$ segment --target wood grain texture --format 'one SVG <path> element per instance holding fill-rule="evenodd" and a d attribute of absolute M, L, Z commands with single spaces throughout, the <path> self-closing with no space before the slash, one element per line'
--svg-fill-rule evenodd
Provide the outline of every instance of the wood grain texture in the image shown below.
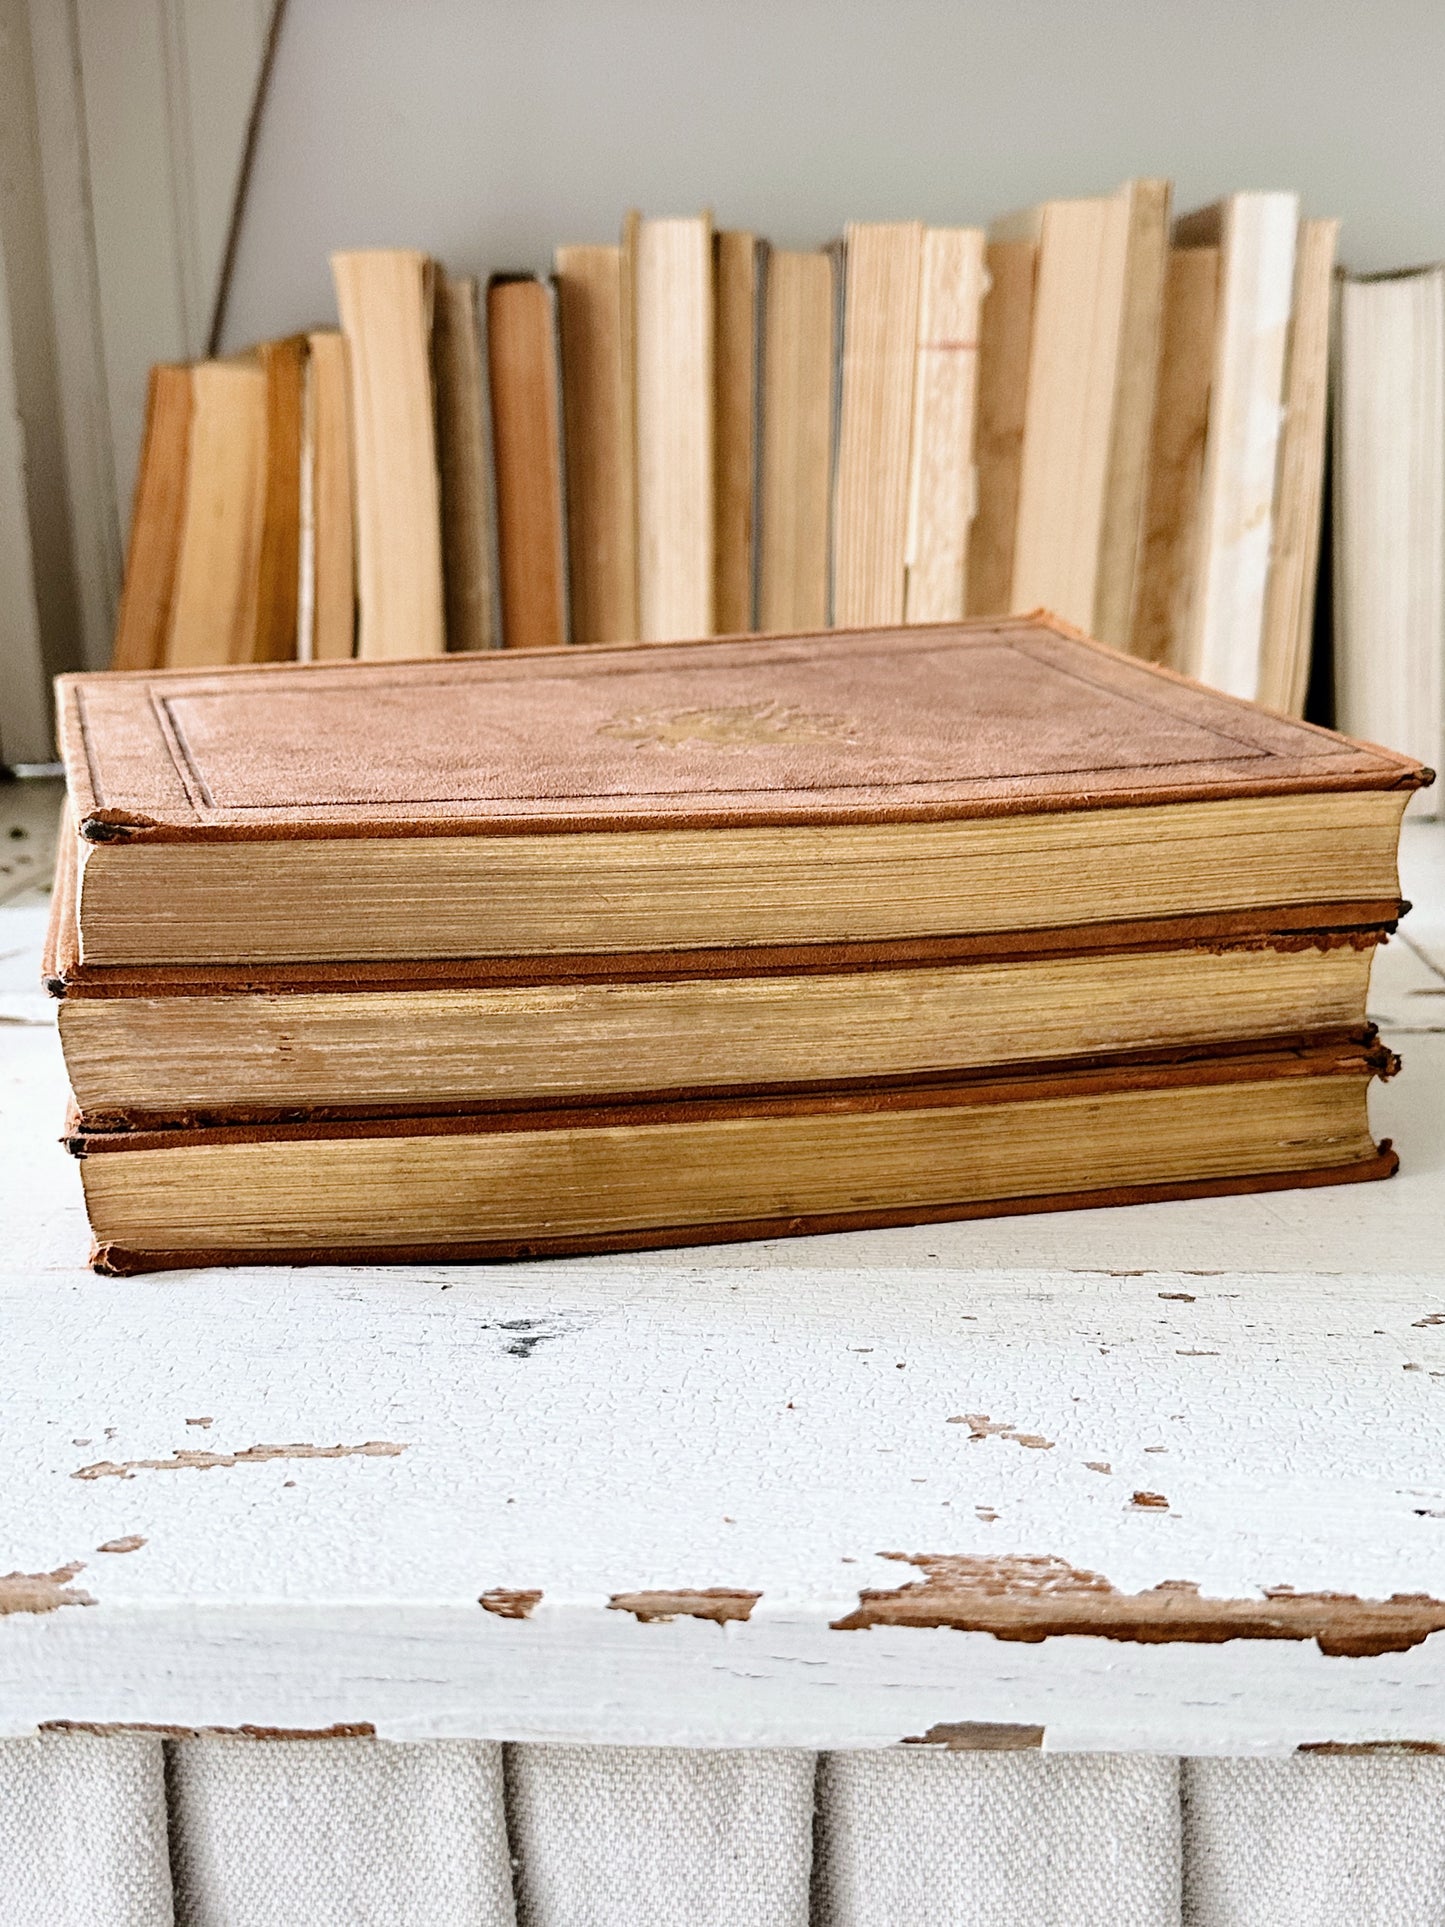
<path fill-rule="evenodd" d="M 0 1113 L 1 1460 L 9 1483 L 3 1568 L 35 1577 L 37 1609 L 8 1613 L 0 1730 L 22 1734 L 53 1721 L 676 1745 L 880 1746 L 971 1725 L 1045 1730 L 1045 1748 L 1232 1754 L 1445 1739 L 1445 1654 L 1431 1623 L 1445 1589 L 1439 1474 L 1445 1433 L 1445 1293 L 1438 1230 L 1444 1208 L 1445 835 L 1427 824 L 1406 826 L 1406 888 L 1421 907 L 1380 960 L 1373 1005 L 1406 1053 L 1406 1071 L 1376 1094 L 1373 1123 L 1402 1146 L 1403 1173 L 1389 1185 L 694 1251 L 486 1270 L 436 1267 L 100 1280 L 87 1275 L 77 1172 L 52 1138 L 65 1100 L 58 1053 L 33 976 L 44 902 L 7 910 L 0 931 L 0 1013 L 11 1019 Z M 121 1559 L 93 1549 L 130 1536 L 147 1542 Z M 73 1477 L 103 1459 L 131 1476 Z M 197 1446 L 225 1462 L 174 1467 Z"/>

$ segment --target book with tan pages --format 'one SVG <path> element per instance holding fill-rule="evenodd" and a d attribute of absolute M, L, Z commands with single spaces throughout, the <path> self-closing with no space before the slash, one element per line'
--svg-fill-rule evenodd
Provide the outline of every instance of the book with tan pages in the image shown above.
<path fill-rule="evenodd" d="M 503 643 L 507 649 L 552 648 L 568 642 L 567 550 L 556 297 L 550 285 L 531 275 L 493 275 L 487 288 L 487 332 L 496 480 L 498 545 Z"/>
<path fill-rule="evenodd" d="M 111 667 L 122 670 L 157 668 L 165 659 L 186 503 L 192 397 L 191 371 L 185 365 L 159 364 L 150 370 L 144 436 L 137 472 L 124 578 L 117 615 Z"/>
<path fill-rule="evenodd" d="M 446 641 L 440 490 L 432 368 L 432 347 L 436 269 L 425 255 L 413 250 L 375 250 L 335 253 L 331 262 L 342 326 L 349 348 L 356 483 L 358 655 L 364 658 L 391 658 L 443 653 Z"/>
<path fill-rule="evenodd" d="M 1052 202 L 997 223 L 991 233 L 999 241 L 1032 241 L 1038 248 L 1010 604 L 1016 610 L 1042 605 L 1119 646 L 1129 641 L 1158 350 L 1169 197 L 1165 181 L 1136 181 L 1103 198 Z"/>
<path fill-rule="evenodd" d="M 346 660 L 354 654 L 356 621 L 354 495 L 350 384 L 345 337 L 336 331 L 319 331 L 308 336 L 304 494 L 303 541 L 309 539 L 309 571 L 303 563 L 303 590 L 307 592 L 305 633 L 310 643 L 305 653 L 313 660 Z"/>
<path fill-rule="evenodd" d="M 1019 489 L 1026 410 L 1038 250 L 1036 240 L 989 240 L 984 253 L 988 286 L 981 307 L 975 432 L 976 506 L 970 530 L 966 574 L 968 615 L 993 616 L 1007 613 L 1011 607 Z"/>
<path fill-rule="evenodd" d="M 1188 620 L 1170 657 L 1175 666 L 1235 695 L 1254 697 L 1258 690 L 1284 392 L 1285 355 L 1295 281 L 1298 197 L 1287 193 L 1243 193 L 1181 218 L 1174 226 L 1175 246 L 1218 248 L 1219 281 L 1210 383 L 1210 404 L 1200 491 L 1197 574 Z"/>
<path fill-rule="evenodd" d="M 1260 1049 L 1080 1071 L 1002 1067 L 973 1076 L 841 1094 L 812 1093 L 367 1121 L 109 1133 L 72 1127 L 67 1142 L 78 1158 L 99 1270 L 117 1272 L 217 1263 L 475 1260 L 694 1244 L 1387 1178 L 1398 1160 L 1370 1131 L 1365 1102 L 1369 1082 L 1394 1070 L 1394 1058 L 1367 1033 L 1290 1050 Z"/>
<path fill-rule="evenodd" d="M 639 637 L 646 641 L 709 636 L 716 628 L 714 416 L 715 409 L 713 232 L 709 215 L 678 219 L 629 219 L 624 238 L 625 271 L 631 285 L 636 427 Z"/>
<path fill-rule="evenodd" d="M 761 244 L 753 233 L 722 229 L 714 234 L 714 570 L 714 628 L 721 634 L 742 634 L 755 628 L 754 564 L 758 349 Z"/>
<path fill-rule="evenodd" d="M 259 566 L 265 518 L 268 413 L 266 376 L 257 356 L 246 354 L 194 365 L 189 372 L 191 395 L 185 500 L 165 656 L 167 667 L 186 668 L 251 661 L 255 656 L 259 613 Z"/>
<path fill-rule="evenodd" d="M 1338 220 L 1324 219 L 1301 222 L 1296 250 L 1295 283 L 1284 379 L 1284 417 L 1281 425 L 1272 541 L 1261 637 L 1258 700 L 1293 716 L 1303 715 L 1310 664 L 1325 482 L 1325 447 L 1330 356 L 1330 330 Z"/>
<path fill-rule="evenodd" d="M 758 628 L 769 633 L 825 627 L 829 616 L 829 532 L 836 407 L 838 306 L 836 263 L 830 252 L 767 251 L 763 294 L 761 443 L 758 482 Z"/>
<path fill-rule="evenodd" d="M 968 535 L 973 513 L 974 481 L 973 452 L 980 310 L 983 297 L 983 230 L 929 228 L 924 232 L 921 265 L 905 572 L 905 621 L 912 623 L 959 620 L 965 615 Z"/>
<path fill-rule="evenodd" d="M 1231 699 L 1036 619 L 657 646 L 479 654 L 403 664 L 287 665 L 182 677 L 153 672 L 60 680 L 60 736 L 78 837 L 78 954 L 84 966 L 408 960 L 876 943 L 1399 898 L 1395 851 L 1403 806 L 1428 775 L 1416 762 Z"/>
<path fill-rule="evenodd" d="M 638 638 L 635 443 L 631 301 L 623 249 L 615 246 L 568 246 L 557 249 L 554 262 L 562 362 L 572 639 L 580 644 L 632 641 Z"/>
<path fill-rule="evenodd" d="M 839 430 L 833 516 L 833 620 L 839 627 L 900 623 L 904 618 L 911 443 L 923 229 L 917 221 L 891 224 L 852 224 L 845 233 L 842 255 L 845 284 Z"/>
<path fill-rule="evenodd" d="M 1215 247 L 1172 248 L 1167 262 L 1157 395 L 1147 471 L 1143 541 L 1130 647 L 1135 654 L 1159 664 L 1177 659 L 1190 624 L 1201 560 L 1200 510 L 1217 319 L 1219 252 Z"/>
<path fill-rule="evenodd" d="M 438 274 L 433 344 L 447 640 L 452 651 L 493 648 L 498 640 L 494 554 L 495 544 L 487 376 L 482 347 L 477 284 L 473 278 Z"/>

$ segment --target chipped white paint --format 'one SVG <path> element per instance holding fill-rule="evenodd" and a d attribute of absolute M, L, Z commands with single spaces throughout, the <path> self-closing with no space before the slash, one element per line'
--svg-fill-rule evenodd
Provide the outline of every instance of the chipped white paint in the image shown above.
<path fill-rule="evenodd" d="M 90 1276 L 75 1172 L 51 1141 L 64 1104 L 53 1030 L 24 1021 L 0 1032 L 0 1492 L 0 1572 L 37 1576 L 13 1596 L 53 1606 L 0 1614 L 0 1731 L 23 1733 L 48 1720 L 306 1728 L 368 1722 L 383 1734 L 828 1747 L 880 1745 L 954 1721 L 1043 1725 L 1049 1748 L 1270 1752 L 1313 1741 L 1445 1741 L 1445 1632 L 1377 1657 L 1327 1657 L 1311 1639 L 1141 1644 L 1084 1635 L 1021 1643 L 945 1628 L 832 1629 L 868 1588 L 891 1590 L 922 1576 L 881 1553 L 1058 1559 L 1132 1594 L 1187 1580 L 1208 1600 L 1258 1600 L 1267 1591 L 1445 1597 L 1445 834 L 1424 824 L 1410 835 L 1407 889 L 1428 902 L 1381 962 L 1375 1002 L 1407 1055 L 1404 1075 L 1378 1094 L 1376 1125 L 1400 1142 L 1403 1174 L 1385 1185 L 665 1254 L 504 1267 L 210 1271 L 117 1281 Z M 759 1595 L 748 1617 L 651 1619 L 612 1606 L 614 1594 L 718 1589 Z M 14 958 L 0 963 L 0 1012 L 34 1009 Z M 36 917 L 22 905 L 0 929 L 0 953 L 29 945 Z M 131 1476 L 82 1476 L 100 1462 Z"/>

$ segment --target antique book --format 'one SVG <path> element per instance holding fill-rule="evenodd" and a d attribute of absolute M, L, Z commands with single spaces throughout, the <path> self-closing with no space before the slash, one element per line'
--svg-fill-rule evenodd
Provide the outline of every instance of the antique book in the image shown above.
<path fill-rule="evenodd" d="M 1088 631 L 1101 640 L 1126 649 L 1131 640 L 1143 541 L 1149 453 L 1157 393 L 1166 268 L 1168 259 L 1172 184 L 1165 179 L 1132 180 L 1121 192 L 1127 203 L 1129 220 L 1123 297 L 1115 371 L 1114 398 L 1093 615 Z"/>
<path fill-rule="evenodd" d="M 1335 432 L 1333 521 L 1335 705 L 1345 725 L 1435 759 L 1445 746 L 1445 268 L 1439 265 L 1398 274 L 1346 279 L 1342 282 Z M 1416 806 L 1416 814 L 1439 812 L 1438 800 L 1426 796 Z"/>
<path fill-rule="evenodd" d="M 753 233 L 724 229 L 714 234 L 714 505 L 715 630 L 722 634 L 741 634 L 755 628 L 754 509 L 758 401 L 757 379 L 761 244 Z"/>
<path fill-rule="evenodd" d="M 839 431 L 833 513 L 833 621 L 840 627 L 900 623 L 904 618 L 910 456 L 923 230 L 918 223 L 851 224 L 843 244 L 844 306 Z"/>
<path fill-rule="evenodd" d="M 824 628 L 828 620 L 829 522 L 836 406 L 838 301 L 834 257 L 826 251 L 769 250 L 764 260 L 761 437 L 757 509 L 758 629 L 772 633 Z"/>
<path fill-rule="evenodd" d="M 751 954 L 706 952 L 362 965 L 99 967 L 81 964 L 75 918 L 75 839 L 62 841 L 45 967 L 75 1101 L 87 1128 L 490 1109 L 628 1097 L 857 1086 L 981 1070 L 999 1061 L 1092 1064 L 1271 1040 L 1282 1045 L 1362 1029 L 1373 949 L 1393 927 L 1398 904 L 1335 905 L 906 943 L 776 947 Z"/>
<path fill-rule="evenodd" d="M 1175 245 L 1219 249 L 1219 281 L 1210 382 L 1209 414 L 1200 491 L 1197 574 L 1189 615 L 1171 658 L 1176 666 L 1214 686 L 1248 698 L 1258 691 L 1284 384 L 1285 353 L 1294 287 L 1298 197 L 1287 193 L 1245 193 L 1188 215 L 1174 225 Z"/>
<path fill-rule="evenodd" d="M 446 642 L 439 475 L 432 372 L 435 266 L 425 255 L 408 249 L 336 253 L 331 260 L 342 327 L 348 342 L 356 476 L 356 533 L 359 624 L 357 654 L 364 658 L 394 658 L 443 653 Z"/>
<path fill-rule="evenodd" d="M 1325 479 L 1325 449 L 1337 219 L 1303 220 L 1296 248 L 1295 282 L 1284 378 L 1284 400 L 1273 516 L 1274 524 L 1263 617 L 1257 699 L 1290 715 L 1303 715 L 1311 657 Z"/>
<path fill-rule="evenodd" d="M 984 253 L 988 286 L 981 307 L 975 436 L 976 506 L 970 530 L 966 571 L 967 613 L 974 616 L 1007 614 L 1011 606 L 1019 488 L 1027 397 L 1038 248 L 1034 239 L 989 240 Z"/>
<path fill-rule="evenodd" d="M 303 542 L 307 544 L 309 565 L 303 560 L 302 585 L 306 618 L 301 627 L 307 644 L 302 653 L 313 660 L 344 660 L 354 654 L 356 617 L 354 512 L 350 384 L 345 338 L 338 331 L 319 331 L 309 336 L 306 375 L 306 428 L 303 452 Z"/>
<path fill-rule="evenodd" d="M 962 619 L 965 613 L 968 533 L 973 511 L 974 474 L 973 457 L 979 323 L 984 278 L 982 229 L 928 228 L 923 237 L 913 398 L 905 572 L 904 620 L 911 624 Z"/>
<path fill-rule="evenodd" d="M 482 345 L 476 280 L 438 273 L 433 347 L 447 642 L 449 650 L 474 650 L 494 647 L 498 639 L 494 554 L 495 538 L 487 381 Z"/>
<path fill-rule="evenodd" d="M 167 667 L 182 668 L 246 662 L 254 659 L 260 622 L 259 566 L 266 512 L 268 406 L 266 373 L 254 354 L 195 364 L 190 371 L 191 397 L 186 493 L 165 657 Z"/>
<path fill-rule="evenodd" d="M 557 249 L 554 262 L 561 347 L 572 639 L 580 645 L 638 639 L 634 384 L 631 301 L 623 249 L 613 246 L 568 246 Z"/>
<path fill-rule="evenodd" d="M 1010 601 L 1013 610 L 1044 606 L 1120 647 L 1130 634 L 1157 361 L 1169 199 L 1167 182 L 1136 181 L 1103 198 L 1051 202 L 995 224 L 991 234 L 998 241 L 1032 241 L 1038 249 Z"/>
<path fill-rule="evenodd" d="M 1157 393 L 1148 463 L 1142 552 L 1130 647 L 1134 653 L 1159 664 L 1176 659 L 1191 619 L 1201 555 L 1200 508 L 1216 328 L 1220 255 L 1216 247 L 1171 248 L 1167 264 Z"/>
<path fill-rule="evenodd" d="M 487 330 L 496 478 L 498 543 L 503 643 L 509 649 L 551 648 L 568 641 L 567 556 L 556 300 L 551 286 L 531 275 L 500 275 L 491 278 L 487 291 Z"/>
<path fill-rule="evenodd" d="M 1396 1168 L 1394 1152 L 1373 1140 L 1366 1111 L 1366 1087 L 1395 1063 L 1368 1033 L 1307 1048 L 1246 1050 L 1083 1071 L 1031 1066 L 886 1089 L 504 1111 L 484 1115 L 108 1133 L 71 1126 L 100 1270 L 115 1272 L 212 1263 L 501 1258 L 708 1242 L 1383 1178 Z"/>
<path fill-rule="evenodd" d="M 624 242 L 625 268 L 632 288 L 637 478 L 639 638 L 649 641 L 709 636 L 715 629 L 714 323 L 713 234 L 709 216 L 629 221 Z"/>
<path fill-rule="evenodd" d="M 160 672 L 60 679 L 60 736 L 79 843 L 79 959 L 93 965 L 462 958 L 878 942 L 1397 898 L 1396 844 L 1403 805 L 1428 774 L 1412 759 L 1274 716 L 1035 619 L 550 653 L 492 652 L 403 665 L 291 665 L 177 678 Z"/>
<path fill-rule="evenodd" d="M 186 504 L 192 395 L 191 371 L 185 365 L 159 364 L 150 370 L 144 437 L 137 471 L 125 572 L 117 615 L 111 668 L 128 670 L 157 668 L 164 663 Z"/>

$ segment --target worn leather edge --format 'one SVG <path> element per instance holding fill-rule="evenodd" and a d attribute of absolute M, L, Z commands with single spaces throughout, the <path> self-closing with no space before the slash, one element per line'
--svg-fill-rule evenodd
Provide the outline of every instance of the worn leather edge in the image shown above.
<path fill-rule="evenodd" d="M 363 1265 L 500 1262 L 696 1246 L 1082 1209 L 1101 1209 L 1154 1202 L 1227 1196 L 1381 1180 L 1394 1176 L 1400 1160 L 1387 1139 L 1372 1157 L 1338 1166 L 1300 1172 L 1268 1172 L 1228 1178 L 1119 1187 L 977 1203 L 690 1225 L 594 1236 L 425 1244 L 263 1248 L 137 1249 L 104 1242 L 93 1247 L 89 1263 L 106 1276 L 217 1266 Z"/>

